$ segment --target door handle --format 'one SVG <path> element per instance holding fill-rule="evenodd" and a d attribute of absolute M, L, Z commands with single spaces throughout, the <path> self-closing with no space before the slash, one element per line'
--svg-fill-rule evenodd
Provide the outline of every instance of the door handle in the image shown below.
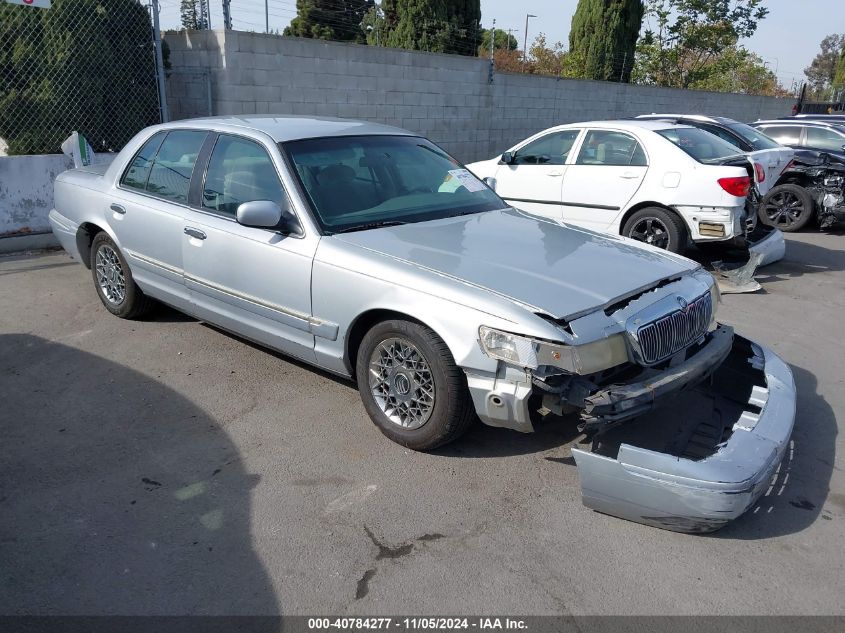
<path fill-rule="evenodd" d="M 547 176 L 552 177 L 558 177 L 563 175 L 561 171 L 555 171 L 547 173 Z"/>
<path fill-rule="evenodd" d="M 630 172 L 626 172 L 622 174 L 621 173 L 620 178 L 627 179 L 632 179 L 639 178 L 639 174 L 634 173 Z"/>
<path fill-rule="evenodd" d="M 207 236 L 204 232 L 198 229 L 191 227 L 184 227 L 184 233 L 189 236 L 201 240 L 205 240 Z"/>
<path fill-rule="evenodd" d="M 126 213 L 126 209 L 123 206 L 116 203 L 112 203 L 109 208 L 114 212 L 122 215 Z"/>

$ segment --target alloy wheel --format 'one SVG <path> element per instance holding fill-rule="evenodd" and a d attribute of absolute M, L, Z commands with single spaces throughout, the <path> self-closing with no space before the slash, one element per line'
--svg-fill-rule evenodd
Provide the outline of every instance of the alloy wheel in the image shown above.
<path fill-rule="evenodd" d="M 405 429 L 411 430 L 420 428 L 429 420 L 434 407 L 435 397 L 433 377 L 428 363 L 418 348 L 407 339 L 395 337 L 382 340 L 371 354 L 369 364 L 369 384 L 374 400 L 385 415 L 391 422 Z"/>
<path fill-rule="evenodd" d="M 126 294 L 125 276 L 117 252 L 110 246 L 104 243 L 96 252 L 96 273 L 98 285 L 103 296 L 111 305 L 118 306 L 124 301 Z"/>
<path fill-rule="evenodd" d="M 630 238 L 664 249 L 668 249 L 670 239 L 669 232 L 666 226 L 660 219 L 653 217 L 644 217 L 637 222 L 632 229 L 629 235 Z"/>
<path fill-rule="evenodd" d="M 767 201 L 764 211 L 767 217 L 773 226 L 781 228 L 785 227 L 789 227 L 797 223 L 805 211 L 803 203 L 797 195 L 790 191 L 781 191 L 776 193 Z"/>

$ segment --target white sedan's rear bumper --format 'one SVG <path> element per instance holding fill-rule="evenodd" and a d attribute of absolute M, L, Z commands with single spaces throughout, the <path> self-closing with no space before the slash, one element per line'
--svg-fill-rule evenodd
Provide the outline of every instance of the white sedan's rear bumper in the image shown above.
<path fill-rule="evenodd" d="M 744 207 L 712 207 L 690 206 L 676 206 L 675 208 L 685 222 L 691 240 L 695 242 L 716 242 L 729 240 L 744 235 L 745 229 L 742 220 L 744 213 Z"/>

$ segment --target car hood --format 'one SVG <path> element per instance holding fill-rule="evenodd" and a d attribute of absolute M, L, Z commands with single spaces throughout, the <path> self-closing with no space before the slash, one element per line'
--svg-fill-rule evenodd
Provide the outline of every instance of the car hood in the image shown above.
<path fill-rule="evenodd" d="M 573 319 L 643 290 L 666 278 L 676 277 L 699 267 L 694 261 L 619 237 L 607 236 L 527 214 L 513 208 L 483 213 L 337 235 L 333 238 L 431 271 L 503 296 L 559 319 Z"/>

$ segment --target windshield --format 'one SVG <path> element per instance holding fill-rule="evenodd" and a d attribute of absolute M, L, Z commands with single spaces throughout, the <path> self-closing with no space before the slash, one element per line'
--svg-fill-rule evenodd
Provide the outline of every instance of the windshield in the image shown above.
<path fill-rule="evenodd" d="M 384 225 L 424 221 L 504 208 L 508 206 L 493 191 L 437 146 L 419 136 L 368 136 L 330 137 L 288 142 L 281 145 L 293 164 L 323 231 L 329 233 L 366 229 Z"/>
<path fill-rule="evenodd" d="M 726 126 L 747 140 L 754 150 L 776 149 L 782 146 L 771 138 L 767 136 L 761 131 L 746 124 L 740 123 L 731 123 Z"/>
<path fill-rule="evenodd" d="M 711 133 L 697 128 L 687 127 L 680 127 L 655 131 L 681 149 L 697 161 L 706 164 L 713 164 L 721 162 L 725 158 L 740 154 L 736 147 Z"/>

